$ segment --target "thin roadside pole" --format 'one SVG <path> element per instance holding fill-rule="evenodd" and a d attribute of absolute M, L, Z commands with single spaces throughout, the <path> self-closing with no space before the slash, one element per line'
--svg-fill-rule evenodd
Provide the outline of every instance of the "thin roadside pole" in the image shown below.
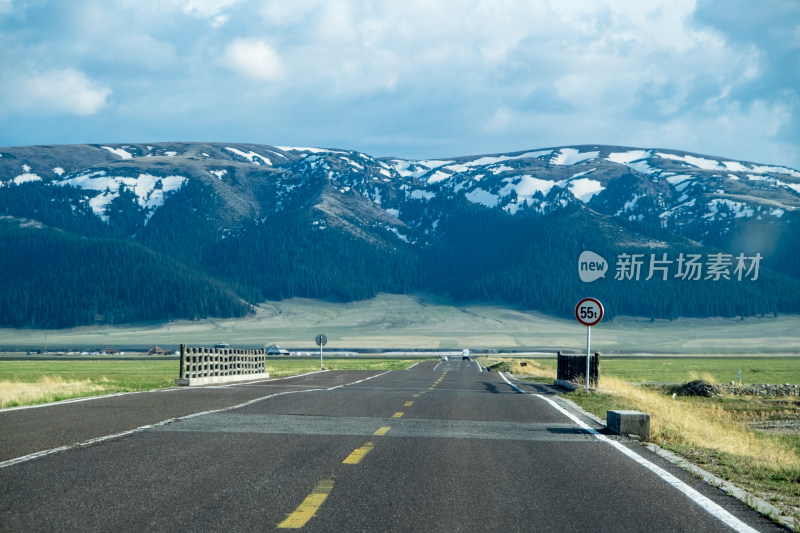
<path fill-rule="evenodd" d="M 591 326 L 587 326 L 587 341 L 586 364 L 586 389 L 588 393 L 590 386 L 590 350 L 591 330 Z"/>

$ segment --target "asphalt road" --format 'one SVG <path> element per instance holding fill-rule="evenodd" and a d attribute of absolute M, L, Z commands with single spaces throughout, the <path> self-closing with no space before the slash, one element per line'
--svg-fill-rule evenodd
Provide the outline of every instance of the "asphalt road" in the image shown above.
<path fill-rule="evenodd" d="M 329 372 L 248 384 L 139 393 L 30 409 L 0 411 L 0 531 L 259 531 L 289 528 L 316 531 L 729 531 L 732 526 L 740 530 L 781 531 L 777 526 L 734 499 L 665 462 L 640 445 L 582 429 L 553 399 L 549 387 L 527 384 L 510 385 L 497 373 L 482 372 L 476 363 L 454 358 L 447 362 L 423 362 L 404 372 Z"/>

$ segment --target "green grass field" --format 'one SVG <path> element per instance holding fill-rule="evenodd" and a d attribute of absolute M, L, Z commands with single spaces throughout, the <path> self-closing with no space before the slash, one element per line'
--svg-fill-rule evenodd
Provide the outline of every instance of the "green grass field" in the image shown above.
<path fill-rule="evenodd" d="M 31 361 L 0 361 L 0 382 L 11 382 L 34 383 L 47 376 L 58 377 L 71 381 L 91 380 L 98 381 L 105 380 L 112 384 L 110 392 L 127 392 L 149 390 L 171 386 L 179 372 L 179 361 L 145 360 L 139 361 L 100 361 L 96 360 L 84 361 L 37 360 Z"/>
<path fill-rule="evenodd" d="M 746 385 L 759 383 L 774 384 L 781 384 L 785 383 L 800 384 L 800 357 L 697 357 L 629 357 L 601 358 L 601 374 L 636 383 L 681 383 L 689 381 L 700 375 L 708 374 L 719 384 L 726 384 L 731 381 L 737 381 L 737 371 L 742 370 L 742 384 Z M 537 359 L 543 366 L 556 367 L 556 360 L 552 358 Z"/>
<path fill-rule="evenodd" d="M 110 361 L 90 360 L 86 361 L 48 360 L 37 360 L 27 361 L 0 361 L 0 408 L 45 403 L 67 399 L 116 393 L 145 391 L 174 386 L 174 381 L 179 375 L 179 362 L 175 360 L 167 361 L 146 359 L 125 361 Z M 328 370 L 366 369 L 377 370 L 405 369 L 418 360 L 385 359 L 343 359 L 329 358 L 323 361 Z M 266 367 L 271 377 L 277 377 L 319 371 L 319 360 L 314 358 L 268 360 Z"/>
<path fill-rule="evenodd" d="M 0 329 L 0 350 L 11 350 L 17 347 L 41 349 L 45 346 L 65 348 L 95 348 L 137 346 L 146 349 L 154 345 L 175 349 L 182 343 L 209 346 L 221 340 L 236 346 L 261 346 L 274 343 L 290 348 L 313 351 L 315 335 L 325 333 L 329 341 L 327 349 L 379 348 L 384 349 L 457 349 L 461 348 L 520 349 L 535 351 L 584 351 L 586 344 L 586 328 L 575 321 L 498 305 L 478 304 L 457 305 L 445 298 L 426 295 L 405 296 L 383 294 L 371 300 L 347 303 L 335 303 L 297 298 L 261 304 L 255 315 L 240 319 L 188 321 L 127 326 L 79 328 L 63 330 Z M 620 353 L 721 355 L 800 355 L 800 315 L 784 315 L 776 317 L 737 319 L 680 319 L 672 321 L 619 317 L 612 321 L 605 321 L 592 328 L 592 350 L 608 354 Z"/>

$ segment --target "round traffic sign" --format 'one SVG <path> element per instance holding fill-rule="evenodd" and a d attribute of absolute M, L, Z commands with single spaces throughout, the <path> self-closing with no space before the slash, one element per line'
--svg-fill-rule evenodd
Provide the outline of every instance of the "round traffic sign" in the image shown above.
<path fill-rule="evenodd" d="M 582 324 L 589 327 L 595 325 L 601 321 L 604 314 L 604 310 L 602 305 L 596 298 L 584 298 L 576 305 L 575 312 L 576 319 Z"/>
<path fill-rule="evenodd" d="M 327 343 L 327 339 L 325 335 L 323 334 L 318 334 L 315 340 L 317 345 L 320 346 L 325 346 Z"/>

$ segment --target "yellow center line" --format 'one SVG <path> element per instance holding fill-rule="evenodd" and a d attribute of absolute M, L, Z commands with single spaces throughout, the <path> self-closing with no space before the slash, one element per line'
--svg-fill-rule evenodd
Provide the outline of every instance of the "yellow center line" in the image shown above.
<path fill-rule="evenodd" d="M 375 446 L 373 442 L 368 442 L 363 446 L 353 451 L 343 462 L 345 464 L 358 464 Z"/>
<path fill-rule="evenodd" d="M 382 436 L 387 434 L 390 429 L 390 427 L 386 426 L 378 429 L 373 435 L 378 436 Z"/>
<path fill-rule="evenodd" d="M 420 397 L 422 393 L 417 393 L 413 395 L 411 395 L 413 396 L 411 397 L 418 398 Z"/>
<path fill-rule="evenodd" d="M 408 401 L 404 403 L 405 408 L 406 407 L 409 407 L 413 405 L 413 401 Z"/>
<path fill-rule="evenodd" d="M 333 479 L 324 479 L 317 484 L 310 495 L 300 504 L 296 510 L 292 513 L 282 522 L 277 525 L 278 528 L 295 529 L 302 528 L 316 513 L 328 496 L 332 490 L 334 483 Z"/>
<path fill-rule="evenodd" d="M 399 418 L 403 416 L 405 414 L 402 412 L 396 412 L 393 416 L 392 414 L 392 418 Z"/>

